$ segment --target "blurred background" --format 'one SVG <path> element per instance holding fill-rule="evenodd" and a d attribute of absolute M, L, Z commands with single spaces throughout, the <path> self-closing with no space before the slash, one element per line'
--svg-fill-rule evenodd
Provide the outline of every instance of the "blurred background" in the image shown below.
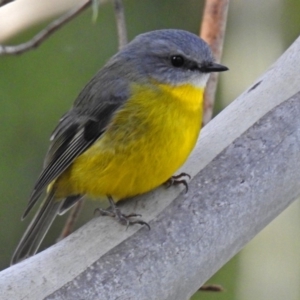
<path fill-rule="evenodd" d="M 20 218 L 27 204 L 27 200 L 35 181 L 41 170 L 43 159 L 48 146 L 49 136 L 63 113 L 69 109 L 79 92 L 102 65 L 117 51 L 118 45 L 112 2 L 100 1 L 105 3 L 100 6 L 97 22 L 93 23 L 91 9 L 87 10 L 58 31 L 37 49 L 18 56 L 0 56 L 0 193 L 0 270 L 8 267 L 11 256 L 32 215 L 22 223 Z M 229 14 L 222 62 L 231 70 L 221 75 L 215 112 L 218 113 L 248 87 L 252 84 L 255 79 L 270 67 L 300 34 L 300 0 L 245 1 L 231 0 L 229 8 Z M 224 299 L 252 300 L 279 299 L 300 300 L 300 204 L 297 200 L 283 213 L 258 235 L 236 256 L 227 263 L 209 282 L 223 285 L 226 291 L 221 293 L 198 292 L 192 299 Z M 129 40 L 141 32 L 165 28 L 181 28 L 198 34 L 202 16 L 204 0 L 124 0 Z M 80 1 L 74 0 L 62 1 L 19 0 L 0 8 L 0 43 L 17 44 L 28 40 L 59 14 L 71 8 Z M 43 249 L 54 243 L 64 223 L 65 216 L 57 219 L 43 245 Z M 77 227 L 91 219 L 97 203 L 87 202 L 79 221 Z"/>

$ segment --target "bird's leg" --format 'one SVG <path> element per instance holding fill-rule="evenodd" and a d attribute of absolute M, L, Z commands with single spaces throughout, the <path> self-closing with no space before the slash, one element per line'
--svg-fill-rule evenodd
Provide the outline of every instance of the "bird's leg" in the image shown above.
<path fill-rule="evenodd" d="M 188 177 L 190 180 L 191 176 L 188 174 L 183 172 L 177 175 L 175 175 L 170 178 L 164 183 L 167 187 L 168 189 L 171 186 L 175 186 L 181 184 L 183 184 L 185 186 L 186 192 L 187 194 L 188 190 L 188 184 L 186 180 L 187 179 L 182 179 L 182 177 Z"/>
<path fill-rule="evenodd" d="M 129 218 L 135 217 L 139 217 L 142 215 L 133 213 L 127 215 L 123 214 L 119 208 L 117 206 L 113 199 L 110 195 L 107 195 L 110 205 L 109 209 L 105 210 L 105 209 L 96 208 L 95 212 L 99 212 L 102 216 L 108 216 L 116 218 L 122 225 L 126 225 L 128 229 L 129 225 L 139 224 L 142 225 L 146 225 L 150 231 L 150 225 L 142 220 L 132 220 Z"/>

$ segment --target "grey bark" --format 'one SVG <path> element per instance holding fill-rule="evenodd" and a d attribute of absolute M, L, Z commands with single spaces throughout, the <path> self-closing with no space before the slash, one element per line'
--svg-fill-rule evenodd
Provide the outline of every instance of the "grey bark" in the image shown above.
<path fill-rule="evenodd" d="M 187 299 L 210 277 L 262 229 L 300 195 L 300 117 L 300 39 L 298 39 L 275 64 L 244 93 L 204 128 L 195 150 L 182 170 L 192 175 L 188 194 L 180 193 L 180 188 L 160 188 L 148 194 L 135 198 L 121 206 L 124 211 L 137 212 L 142 214 L 145 221 L 149 222 L 151 230 L 137 226 L 130 227 L 127 231 L 113 220 L 103 217 L 94 219 L 64 240 L 35 256 L 0 273 L 0 283 L 1 299 L 85 299 L 95 299 L 180 300 Z"/>

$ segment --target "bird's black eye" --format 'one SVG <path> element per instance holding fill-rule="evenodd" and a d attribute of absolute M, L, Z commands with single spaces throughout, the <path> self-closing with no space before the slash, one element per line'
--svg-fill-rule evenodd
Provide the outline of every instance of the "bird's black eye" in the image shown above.
<path fill-rule="evenodd" d="M 184 64 L 184 58 L 182 56 L 178 55 L 173 55 L 175 56 L 171 56 L 171 62 L 174 67 L 182 67 Z"/>

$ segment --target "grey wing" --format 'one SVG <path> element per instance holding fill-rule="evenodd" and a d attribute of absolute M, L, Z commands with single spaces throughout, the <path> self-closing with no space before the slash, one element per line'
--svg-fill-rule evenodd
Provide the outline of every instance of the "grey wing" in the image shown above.
<path fill-rule="evenodd" d="M 113 90 L 108 87 L 104 94 L 100 92 L 93 94 L 94 88 L 98 82 L 96 76 L 85 88 L 78 97 L 72 109 L 61 118 L 60 122 L 54 131 L 50 139 L 51 143 L 44 162 L 44 168 L 35 185 L 27 207 L 22 218 L 25 218 L 37 201 L 45 188 L 56 178 L 62 174 L 78 156 L 84 152 L 88 148 L 102 135 L 105 130 L 115 111 L 119 109 L 128 97 L 127 88 L 123 83 L 123 88 L 122 92 L 120 91 L 121 85 L 115 85 Z"/>

